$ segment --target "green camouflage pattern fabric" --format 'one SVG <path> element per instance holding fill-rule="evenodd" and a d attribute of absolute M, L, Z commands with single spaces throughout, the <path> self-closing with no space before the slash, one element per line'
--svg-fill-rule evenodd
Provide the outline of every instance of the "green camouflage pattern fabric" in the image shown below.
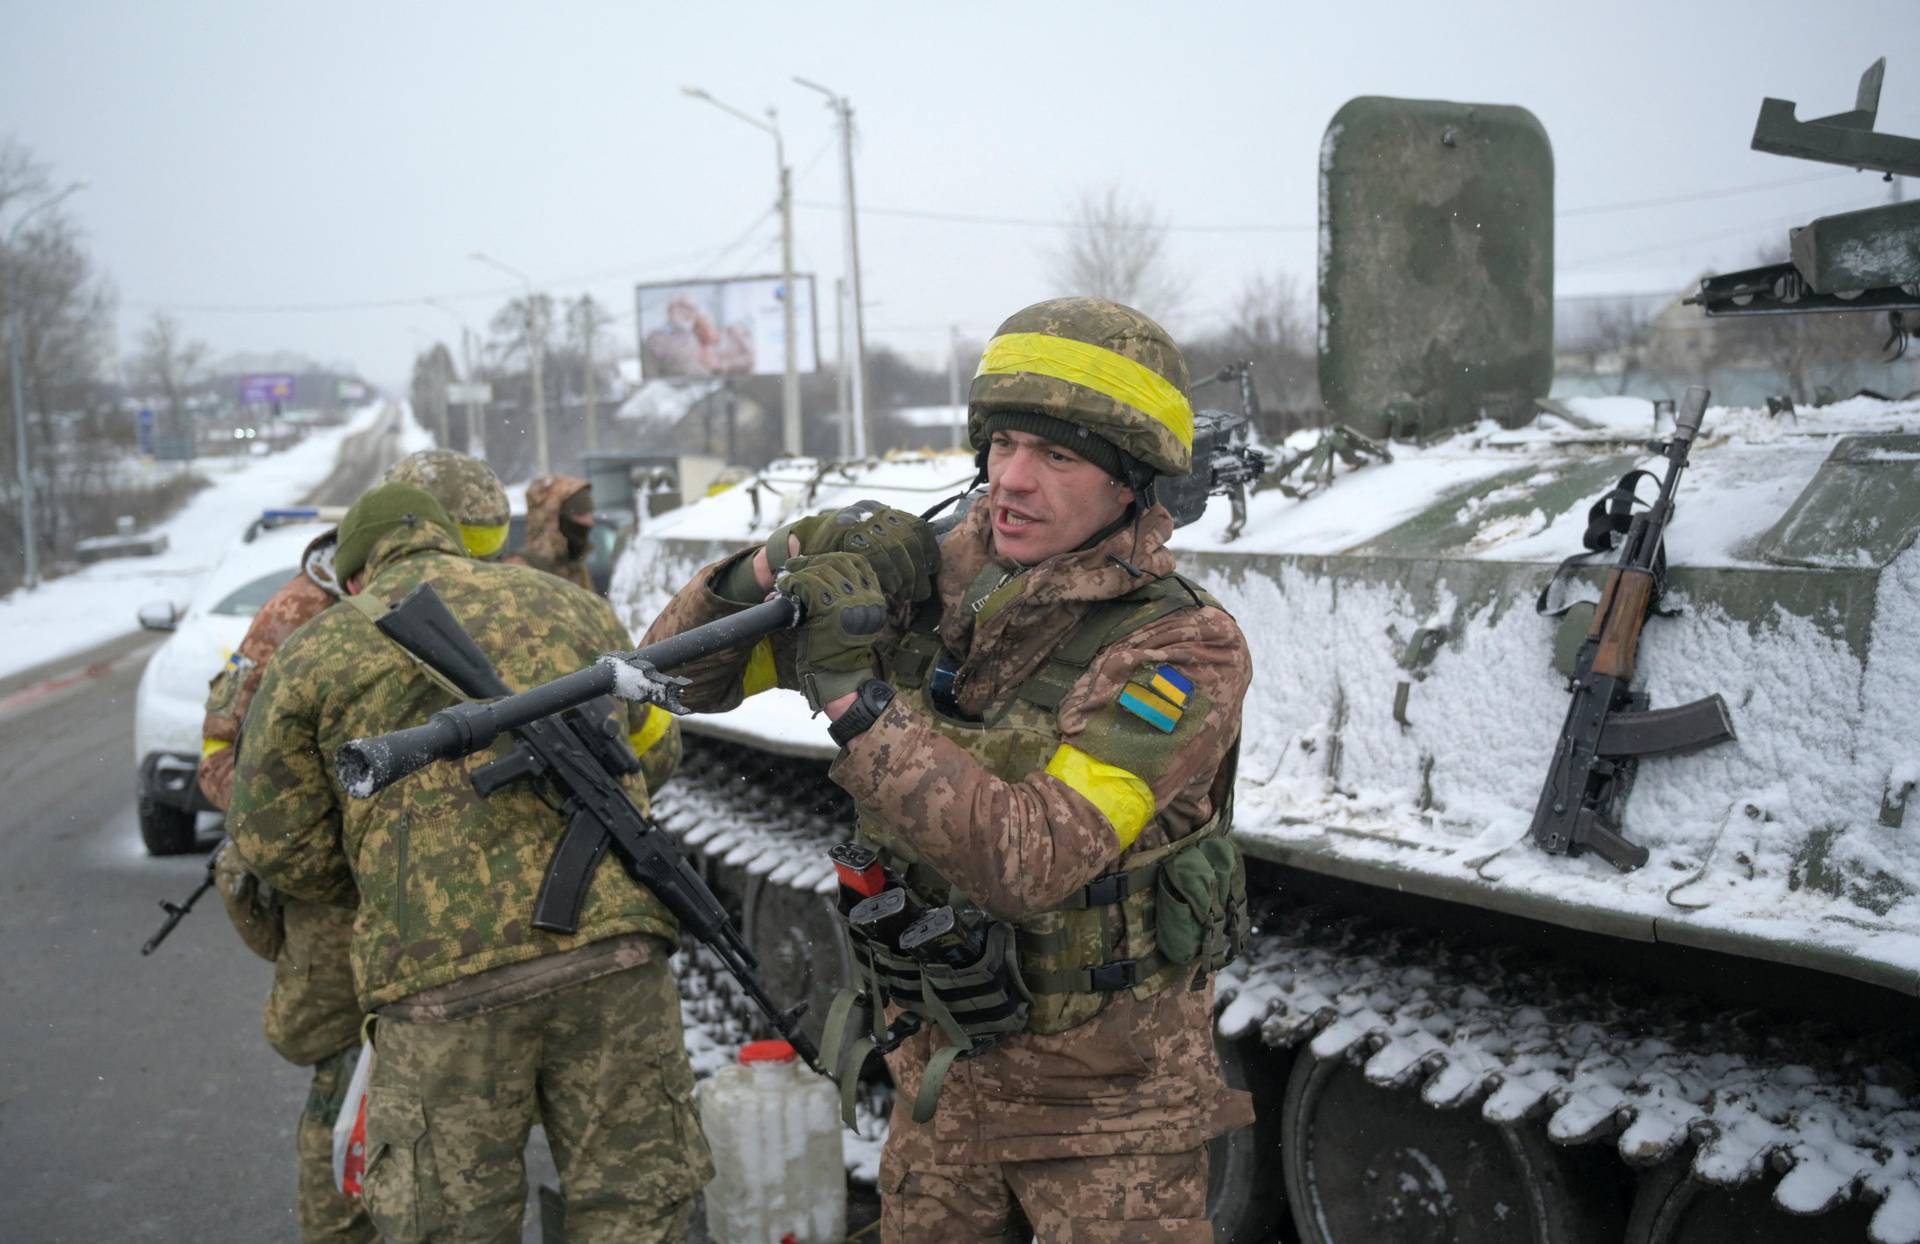
<path fill-rule="evenodd" d="M 631 932 L 673 938 L 674 924 L 657 899 L 616 867 L 600 867 L 584 901 L 579 932 L 567 937 L 532 928 L 530 913 L 563 822 L 525 782 L 482 800 L 471 787 L 471 771 L 508 750 L 509 738 L 464 761 L 430 765 L 367 800 L 349 800 L 332 775 L 331 757 L 344 742 L 424 722 L 451 701 L 355 609 L 342 603 L 295 632 L 269 666 L 244 728 L 229 830 L 256 875 L 292 898 L 345 907 L 360 902 L 351 956 L 363 1010 L 461 978 Z M 525 568 L 471 560 L 436 524 L 396 527 L 377 541 L 366 564 L 366 591 L 391 603 L 429 579 L 511 688 L 524 689 L 586 666 L 604 652 L 631 648 L 631 639 L 604 599 Z M 645 705 L 620 705 L 628 734 L 643 727 Z M 623 781 L 629 796 L 645 808 L 646 784 L 637 773 Z"/>
<path fill-rule="evenodd" d="M 498 527 L 510 521 L 509 501 L 497 476 L 486 463 L 476 458 L 449 449 L 433 448 L 414 452 L 395 463 L 384 473 L 383 482 L 399 482 L 421 488 L 435 498 L 458 525 L 475 527 Z"/>
<path fill-rule="evenodd" d="M 378 1022 L 375 1065 L 369 1091 L 364 1203 L 387 1240 L 400 1244 L 446 1241 L 518 1241 L 526 1188 L 523 1156 L 530 1127 L 543 1124 L 566 1196 L 566 1238 L 570 1244 L 678 1244 L 687 1238 L 689 1201 L 714 1170 L 692 1103 L 692 1077 L 681 1035 L 679 1001 L 663 950 L 648 963 L 483 1014 L 441 1023 Z"/>
<path fill-rule="evenodd" d="M 1097 876 L 1118 869 L 1123 852 L 1111 825 L 1091 802 L 1039 768 L 1062 741 L 1131 770 L 1152 790 L 1156 813 L 1134 842 L 1134 850 L 1158 846 L 1193 832 L 1212 819 L 1214 781 L 1239 735 L 1241 705 L 1252 675 L 1248 646 L 1233 618 L 1215 607 L 1176 611 L 1107 645 L 1062 701 L 1050 733 L 1029 739 L 1033 756 L 991 758 L 1024 776 L 1010 781 L 934 726 L 901 696 L 836 761 L 830 775 L 854 797 L 860 815 L 995 915 L 1013 920 L 1048 911 Z M 1194 990 L 1170 989 L 1143 998 L 1119 992 L 1091 1020 L 1057 1035 L 1022 1034 L 951 1066 L 928 1130 L 944 1162 L 967 1164 L 1190 1150 L 1253 1119 L 1250 1098 L 1225 1086 L 1212 1048 L 1211 980 Z M 976 506 L 941 544 L 939 632 L 958 658 L 959 707 L 990 722 L 1096 603 L 1126 595 L 1136 583 L 1114 556 L 1156 575 L 1173 571 L 1171 517 L 1158 506 L 1093 549 L 1063 554 L 1025 571 L 1016 596 L 981 623 L 964 602 L 967 590 L 990 563 L 1012 575 L 1020 567 L 992 553 L 990 507 Z M 1154 740 L 1130 732 L 1131 749 L 1117 754 L 1113 703 L 1142 667 L 1173 664 L 1193 683 L 1197 694 L 1177 733 Z M 714 590 L 734 557 L 704 570 L 670 602 L 645 636 L 649 643 L 743 608 Z M 675 669 L 691 680 L 682 697 L 696 711 L 718 711 L 740 703 L 747 653 L 736 649 Z M 887 1058 L 898 1091 L 895 1136 L 912 1135 L 911 1106 L 936 1036 L 925 1030 Z M 791 634 L 772 641 L 781 686 L 797 687 Z M 883 670 L 896 651 L 898 614 L 877 645 Z"/>
<path fill-rule="evenodd" d="M 1191 443 L 1183 443 L 1166 425 L 1144 411 L 1091 388 L 1046 375 L 1015 373 L 975 376 L 969 391 L 968 434 L 975 451 L 987 448 L 986 419 L 998 410 L 1034 410 L 1087 428 L 1163 474 L 1184 476 L 1191 467 Z M 1000 325 L 995 334 L 1038 333 L 1097 345 L 1139 363 L 1168 381 L 1184 395 L 1189 389 L 1189 372 L 1181 352 L 1166 331 L 1140 311 L 1105 299 L 1075 297 L 1047 300 L 1020 310 Z"/>
<path fill-rule="evenodd" d="M 278 1054 L 295 1065 L 313 1065 L 357 1043 L 363 1012 L 358 1002 L 350 955 L 355 913 L 354 909 L 280 896 L 284 940 L 274 961 L 274 981 L 263 1015 L 263 1034 Z"/>
<path fill-rule="evenodd" d="M 521 547 L 503 560 L 529 566 L 592 591 L 593 586 L 584 555 L 572 556 L 561 523 L 562 510 L 573 497 L 590 486 L 587 480 L 561 474 L 539 476 L 528 484 L 525 538 Z"/>
<path fill-rule="evenodd" d="M 969 1166 L 946 1163 L 924 1135 L 915 1135 L 883 1152 L 880 1170 L 883 1241 L 939 1240 L 946 1244 L 1000 1244 L 1031 1239 L 1090 1244 L 1212 1244 L 1215 1235 L 1206 1215 L 1208 1156 L 1204 1146 L 1178 1153 L 1053 1158 Z"/>
<path fill-rule="evenodd" d="M 314 1067 L 308 1097 L 296 1127 L 298 1160 L 297 1214 L 302 1244 L 371 1244 L 379 1238 L 376 1229 L 362 1204 L 344 1197 L 334 1185 L 332 1161 L 332 1133 L 335 1120 L 343 1105 L 360 1051 L 357 1042 Z"/>

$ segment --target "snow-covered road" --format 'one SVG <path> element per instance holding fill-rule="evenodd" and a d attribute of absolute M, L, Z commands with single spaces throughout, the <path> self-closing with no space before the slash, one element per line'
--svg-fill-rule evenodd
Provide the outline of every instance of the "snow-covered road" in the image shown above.
<path fill-rule="evenodd" d="M 430 436 L 406 414 L 405 404 L 376 402 L 359 409 L 346 423 L 314 434 L 287 450 L 267 457 L 208 462 L 196 467 L 211 481 L 174 516 L 155 529 L 167 535 L 167 550 L 155 556 L 111 559 L 0 598 L 0 678 L 83 651 L 136 630 L 136 610 L 150 602 L 171 601 L 184 606 L 202 579 L 250 521 L 264 508 L 296 504 L 331 477 L 344 444 L 390 416 L 399 422 L 399 454 L 431 446 Z"/>

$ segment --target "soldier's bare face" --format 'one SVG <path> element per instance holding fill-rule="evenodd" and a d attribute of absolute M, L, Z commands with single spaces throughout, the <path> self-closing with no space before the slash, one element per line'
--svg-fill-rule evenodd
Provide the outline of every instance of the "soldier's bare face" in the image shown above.
<path fill-rule="evenodd" d="M 987 464 L 994 550 L 1029 566 L 1074 549 L 1124 514 L 1134 495 L 1097 465 L 1037 435 L 1015 431 L 997 431 L 989 444 Z"/>

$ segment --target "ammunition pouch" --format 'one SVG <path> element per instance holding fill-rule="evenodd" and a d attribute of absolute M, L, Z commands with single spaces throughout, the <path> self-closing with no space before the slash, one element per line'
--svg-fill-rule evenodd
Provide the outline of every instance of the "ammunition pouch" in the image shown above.
<path fill-rule="evenodd" d="M 1021 978 L 1014 927 L 1000 921 L 987 926 L 983 952 L 974 963 L 963 966 L 916 959 L 871 938 L 849 934 L 861 985 L 840 992 L 829 1011 L 823 1035 L 822 1061 L 841 1088 L 843 1121 L 851 1128 L 853 1091 L 868 1053 L 889 1051 L 927 1022 L 936 1025 L 949 1043 L 932 1053 L 912 1109 L 915 1122 L 925 1123 L 933 1117 L 941 1083 L 954 1060 L 979 1054 L 1004 1037 L 1027 1030 L 1031 995 Z M 883 1024 L 887 1005 L 897 1005 L 904 1014 L 890 1026 Z"/>
<path fill-rule="evenodd" d="M 1162 865 L 1156 885 L 1156 944 L 1161 955 L 1172 964 L 1200 963 L 1192 986 L 1197 988 L 1208 974 L 1223 967 L 1243 952 L 1250 932 L 1244 864 L 1236 844 L 1227 837 L 1211 837 L 1176 855 Z"/>

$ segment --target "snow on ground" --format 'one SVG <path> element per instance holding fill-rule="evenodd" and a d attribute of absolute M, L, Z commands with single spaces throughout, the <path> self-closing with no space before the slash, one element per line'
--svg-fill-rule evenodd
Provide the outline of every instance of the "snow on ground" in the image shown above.
<path fill-rule="evenodd" d="M 317 432 L 284 451 L 269 456 L 204 462 L 194 468 L 209 479 L 210 486 L 193 495 L 177 514 L 153 528 L 167 536 L 167 551 L 154 556 L 110 559 L 42 583 L 36 589 L 17 589 L 0 600 L 0 677 L 104 643 L 137 630 L 136 610 L 147 603 L 171 601 L 184 607 L 205 575 L 264 508 L 293 505 L 327 478 L 335 464 L 341 445 L 350 437 L 375 426 L 387 404 L 378 402 L 361 407 L 343 425 Z M 431 446 L 430 437 L 407 414 L 405 403 L 395 406 L 402 420 L 401 447 L 403 453 Z"/>

